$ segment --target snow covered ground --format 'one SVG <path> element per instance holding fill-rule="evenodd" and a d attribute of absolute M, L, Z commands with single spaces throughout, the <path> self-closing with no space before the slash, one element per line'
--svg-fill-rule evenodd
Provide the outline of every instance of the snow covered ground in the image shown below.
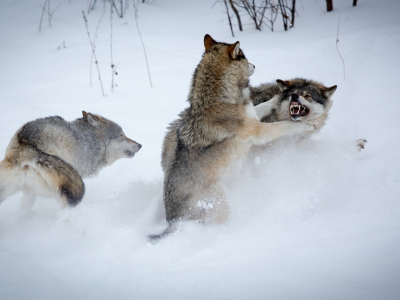
<path fill-rule="evenodd" d="M 19 213 L 20 193 L 8 198 L 0 207 L 0 299 L 400 299 L 400 123 L 398 115 L 398 83 L 400 79 L 400 2 L 396 0 L 360 0 L 357 7 L 351 7 L 351 0 L 334 0 L 334 12 L 324 13 L 325 0 L 297 0 L 298 17 L 294 28 L 285 33 L 278 24 L 276 32 L 254 30 L 250 25 L 232 39 L 221 5 L 212 0 L 159 0 L 139 6 L 139 24 L 146 47 L 153 84 L 150 89 L 143 51 L 137 31 L 132 6 L 123 19 L 113 18 L 113 59 L 117 67 L 115 93 L 111 92 L 110 43 L 110 13 L 107 5 L 96 38 L 97 52 L 106 98 L 102 96 L 94 65 L 90 87 L 90 65 L 91 51 L 81 12 L 87 8 L 87 1 L 59 0 L 50 2 L 54 9 L 61 2 L 49 28 L 45 15 L 41 32 L 38 31 L 42 0 L 1 0 L 0 8 L 0 154 L 2 158 L 12 134 L 26 121 L 57 114 L 68 120 L 79 118 L 82 110 L 100 114 L 119 123 L 129 137 L 141 143 L 144 148 L 132 159 L 120 160 L 96 177 L 85 180 L 87 190 L 82 203 L 72 210 L 61 211 L 57 200 L 38 198 L 30 214 Z M 203 37 L 207 33 L 218 41 L 233 42 L 239 40 L 246 56 L 257 68 L 251 79 L 252 85 L 298 76 L 320 80 L 328 86 L 338 84 L 329 121 L 313 141 L 300 146 L 274 147 L 261 156 L 256 171 L 240 175 L 230 190 L 231 218 L 227 225 L 206 227 L 189 223 L 173 236 L 155 245 L 147 244 L 147 235 L 163 229 L 161 146 L 166 127 L 187 104 L 186 99 L 192 74 L 203 53 Z M 93 37 L 104 6 L 100 2 L 88 16 L 90 32 Z M 367 148 L 358 154 L 353 145 L 357 138 L 368 138 Z M 345 61 L 346 73 L 343 79 L 343 67 L 335 46 L 340 17 L 339 49 Z M 64 41 L 66 48 L 56 49 Z"/>

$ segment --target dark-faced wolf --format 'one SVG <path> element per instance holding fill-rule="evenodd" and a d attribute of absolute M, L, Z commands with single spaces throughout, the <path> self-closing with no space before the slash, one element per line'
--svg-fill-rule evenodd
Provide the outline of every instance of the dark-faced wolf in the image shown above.
<path fill-rule="evenodd" d="M 338 86 L 325 87 L 322 83 L 312 80 L 300 78 L 295 78 L 287 81 L 284 81 L 279 79 L 274 83 L 263 84 L 257 87 L 250 87 L 251 93 L 251 99 L 262 122 L 270 123 L 289 120 L 305 122 L 309 124 L 313 124 L 317 129 L 314 131 L 298 135 L 297 138 L 301 139 L 305 139 L 311 134 L 318 132 L 326 123 L 329 111 L 332 105 L 332 97 Z M 364 149 L 367 139 L 358 139 L 355 144 L 358 150 Z"/>
<path fill-rule="evenodd" d="M 261 145 L 288 134 L 302 133 L 315 129 L 313 125 L 300 122 L 287 121 L 270 124 L 260 122 L 250 98 L 249 81 L 249 76 L 253 74 L 255 67 L 249 63 L 240 47 L 239 42 L 229 44 L 217 42 L 208 35 L 204 37 L 205 52 L 194 73 L 188 98 L 190 106 L 180 114 L 180 118 L 172 123 L 168 129 L 163 145 L 162 164 L 164 172 L 164 193 L 163 197 L 166 215 L 169 226 L 162 234 L 150 236 L 154 239 L 159 239 L 173 232 L 176 228 L 176 224 L 181 220 L 195 220 L 205 223 L 223 223 L 227 221 L 229 214 L 229 205 L 225 196 L 226 184 L 245 160 L 252 145 Z"/>
<path fill-rule="evenodd" d="M 289 120 L 305 122 L 313 125 L 318 129 L 311 133 L 315 133 L 323 127 L 327 119 L 329 111 L 332 105 L 331 97 L 336 90 L 337 86 L 327 87 L 316 81 L 299 78 L 296 78 L 291 80 L 285 81 L 279 79 L 274 83 L 263 84 L 257 87 L 251 87 L 251 99 L 254 105 L 258 115 L 262 117 L 260 121 L 269 123 Z"/>
<path fill-rule="evenodd" d="M 132 158 L 141 147 L 138 143 L 126 137 L 119 125 L 103 117 L 89 113 L 83 112 L 83 117 L 69 123 L 59 116 L 43 118 L 26 123 L 13 136 L 6 150 L 5 158 L 0 163 L 0 203 L 17 191 L 23 191 L 23 198 L 22 205 L 28 208 L 32 206 L 36 197 L 56 197 L 61 199 L 63 208 L 67 205 L 74 206 L 80 202 L 84 194 L 85 189 L 82 178 L 95 175 L 104 167 L 110 165 L 120 158 Z"/>

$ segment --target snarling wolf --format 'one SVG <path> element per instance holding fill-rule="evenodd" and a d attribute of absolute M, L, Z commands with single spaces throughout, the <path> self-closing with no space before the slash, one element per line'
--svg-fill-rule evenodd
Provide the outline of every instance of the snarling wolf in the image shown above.
<path fill-rule="evenodd" d="M 320 83 L 315 81 L 301 78 L 295 78 L 291 80 L 285 81 L 279 79 L 274 83 L 263 84 L 257 87 L 250 87 L 251 94 L 250 97 L 262 122 L 270 123 L 289 120 L 305 122 L 313 125 L 318 129 L 311 133 L 315 133 L 323 127 L 327 119 L 329 111 L 332 105 L 331 97 L 337 89 L 336 85 L 330 87 L 326 87 Z"/>
<path fill-rule="evenodd" d="M 217 42 L 208 35 L 204 37 L 205 52 L 193 75 L 188 101 L 190 106 L 181 113 L 179 119 L 171 123 L 163 143 L 162 165 L 164 172 L 164 193 L 163 197 L 166 215 L 169 226 L 162 234 L 150 236 L 153 240 L 161 238 L 173 232 L 179 220 L 196 220 L 203 223 L 223 223 L 227 221 L 229 214 L 229 206 L 225 196 L 226 182 L 234 175 L 245 159 L 252 145 L 263 144 L 285 135 L 313 130 L 315 126 L 300 122 L 287 121 L 270 124 L 260 122 L 250 98 L 249 81 L 249 76 L 253 74 L 255 67 L 249 63 L 240 47 L 239 42 L 229 44 Z"/>
<path fill-rule="evenodd" d="M 285 81 L 279 79 L 274 83 L 269 83 L 263 84 L 257 87 L 250 87 L 252 101 L 255 106 L 256 111 L 262 122 L 270 123 L 289 120 L 305 122 L 314 125 L 316 129 L 315 131 L 299 134 L 297 138 L 303 139 L 319 131 L 326 123 L 329 111 L 332 105 L 332 96 L 335 92 L 338 86 L 325 87 L 322 83 L 312 80 L 300 78 L 296 78 Z M 366 146 L 367 139 L 358 139 L 355 143 L 356 149 L 360 151 Z"/>
<path fill-rule="evenodd" d="M 140 144 L 126 137 L 119 125 L 103 117 L 83 111 L 83 117 L 69 123 L 59 116 L 42 118 L 26 123 L 13 136 L 7 148 L 5 157 L 0 163 L 0 204 L 7 198 L 19 190 L 23 192 L 23 205 L 31 208 L 36 197 L 56 197 L 62 199 L 62 206 L 75 206 L 80 202 L 85 192 L 85 188 L 82 178 L 95 175 L 104 167 L 110 165 L 120 158 L 131 158 L 141 148 Z"/>

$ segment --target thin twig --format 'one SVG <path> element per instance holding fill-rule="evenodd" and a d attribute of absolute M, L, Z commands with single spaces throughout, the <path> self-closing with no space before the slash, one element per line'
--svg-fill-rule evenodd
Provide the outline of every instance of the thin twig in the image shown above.
<path fill-rule="evenodd" d="M 89 32 L 87 19 L 85 14 L 83 10 L 82 11 L 83 17 L 87 31 L 88 36 L 90 44 L 92 49 L 92 53 L 95 59 L 95 61 L 97 68 L 99 79 L 103 96 L 103 97 L 105 96 L 103 87 L 101 79 L 100 72 L 98 64 L 98 61 L 95 53 L 95 49 L 91 39 L 90 37 L 90 33 Z"/>
<path fill-rule="evenodd" d="M 50 0 L 47 1 L 48 5 L 48 10 L 47 11 L 48 15 L 49 27 L 51 27 L 51 20 L 50 5 Z"/>
<path fill-rule="evenodd" d="M 133 3 L 135 14 L 135 19 L 136 25 L 138 32 L 142 45 L 144 52 L 146 64 L 149 78 L 151 89 L 152 87 L 152 82 L 149 67 L 147 57 L 145 46 L 142 38 L 138 23 L 137 18 L 137 10 L 138 12 L 137 5 L 136 7 L 134 0 Z"/>
<path fill-rule="evenodd" d="M 114 68 L 112 47 L 113 29 L 113 23 L 112 25 L 113 17 L 113 5 L 110 5 L 110 46 L 111 64 L 112 77 L 111 86 L 111 91 L 114 92 Z"/>
<path fill-rule="evenodd" d="M 336 49 L 342 61 L 343 65 L 344 81 L 345 79 L 345 63 L 342 56 L 339 51 L 338 48 L 339 36 L 339 32 L 340 18 L 340 14 L 339 17 L 337 31 L 336 45 Z"/>
<path fill-rule="evenodd" d="M 51 13 L 51 17 L 53 17 L 53 15 L 58 9 L 62 4 L 61 2 L 56 8 L 57 9 L 54 9 Z"/>
<path fill-rule="evenodd" d="M 42 21 L 46 6 L 48 0 L 45 0 L 45 3 L 44 3 L 42 12 L 39 25 L 39 33 L 41 30 Z"/>
<path fill-rule="evenodd" d="M 239 31 L 243 31 L 242 25 L 239 13 L 238 12 L 238 11 L 234 5 L 233 0 L 230 0 L 230 3 L 231 7 L 235 14 L 238 22 L 239 30 Z"/>
<path fill-rule="evenodd" d="M 313 1 L 319 6 L 322 11 L 322 12 L 326 13 L 325 12 L 324 10 L 316 0 Z"/>
<path fill-rule="evenodd" d="M 104 14 L 105 12 L 105 6 L 103 6 L 103 11 L 99 19 L 96 29 L 93 39 L 92 43 L 93 43 L 94 48 L 96 48 L 95 40 L 96 40 L 98 30 Z M 92 70 L 93 56 L 94 58 L 93 52 L 92 52 L 90 64 L 90 86 L 92 86 Z"/>
<path fill-rule="evenodd" d="M 55 49 L 58 50 L 59 50 L 63 48 L 66 48 L 65 41 L 64 41 Z"/>
<path fill-rule="evenodd" d="M 227 1 L 228 0 L 224 0 L 224 2 L 226 9 L 226 13 L 228 17 L 230 27 L 233 38 L 234 37 L 234 33 L 233 31 L 232 24 L 228 8 Z"/>

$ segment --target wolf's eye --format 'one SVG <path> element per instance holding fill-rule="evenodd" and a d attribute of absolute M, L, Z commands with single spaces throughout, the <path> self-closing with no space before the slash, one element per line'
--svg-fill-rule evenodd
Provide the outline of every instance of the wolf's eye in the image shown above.
<path fill-rule="evenodd" d="M 311 96 L 307 94 L 307 95 L 304 96 L 305 99 L 310 100 L 312 97 Z"/>

